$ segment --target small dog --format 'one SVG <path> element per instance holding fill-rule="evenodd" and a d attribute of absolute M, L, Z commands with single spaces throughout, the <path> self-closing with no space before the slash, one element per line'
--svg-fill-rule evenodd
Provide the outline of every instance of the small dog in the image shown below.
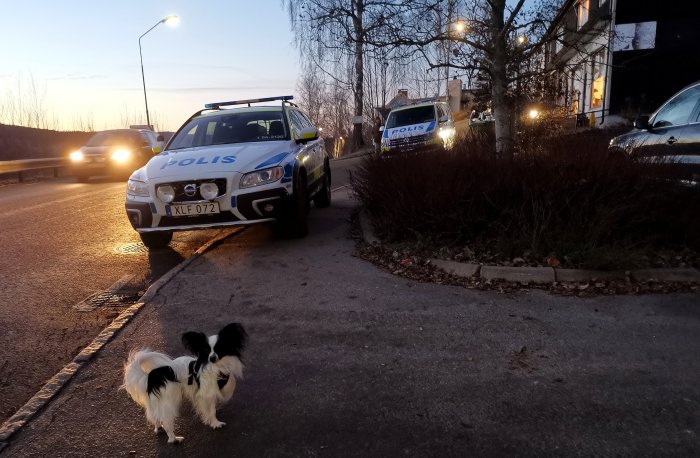
<path fill-rule="evenodd" d="M 218 420 L 216 416 L 217 404 L 228 401 L 233 395 L 236 385 L 236 379 L 242 379 L 243 365 L 241 361 L 241 352 L 244 348 L 248 335 L 240 323 L 231 323 L 223 328 L 218 334 L 208 337 L 202 332 L 188 332 L 182 335 L 182 344 L 196 357 L 184 356 L 173 359 L 164 354 L 146 349 L 131 352 L 124 368 L 124 388 L 135 402 L 145 409 L 146 418 L 155 428 L 156 433 L 161 426 L 167 434 L 169 443 L 176 443 L 182 441 L 183 437 L 175 435 L 174 429 L 183 397 L 190 401 L 202 422 L 214 429 L 222 428 L 226 424 Z"/>

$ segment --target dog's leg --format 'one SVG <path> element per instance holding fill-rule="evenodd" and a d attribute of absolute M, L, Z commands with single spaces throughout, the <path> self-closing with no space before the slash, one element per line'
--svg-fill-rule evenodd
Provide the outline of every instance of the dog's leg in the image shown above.
<path fill-rule="evenodd" d="M 180 436 L 176 436 L 174 432 L 174 421 L 163 421 L 162 427 L 168 436 L 168 443 L 179 443 L 183 441 L 184 437 Z"/>
<path fill-rule="evenodd" d="M 226 425 L 226 423 L 219 421 L 216 417 L 216 401 L 201 403 L 197 403 L 197 410 L 202 421 L 213 429 L 218 429 Z"/>

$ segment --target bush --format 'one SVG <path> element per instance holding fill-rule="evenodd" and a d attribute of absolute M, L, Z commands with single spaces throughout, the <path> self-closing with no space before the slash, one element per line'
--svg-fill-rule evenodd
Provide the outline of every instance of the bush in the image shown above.
<path fill-rule="evenodd" d="M 496 253 L 505 260 L 528 253 L 537 260 L 554 253 L 565 265 L 594 268 L 615 268 L 645 265 L 644 257 L 661 250 L 679 251 L 700 249 L 700 192 L 666 179 L 668 169 L 608 157 L 606 149 L 607 141 L 587 133 L 547 139 L 520 148 L 514 160 L 497 159 L 490 142 L 477 137 L 469 138 L 448 153 L 419 154 L 390 157 L 368 156 L 351 178 L 354 193 L 368 210 L 379 233 L 386 241 L 417 244 L 427 249 L 439 247 L 460 248 L 466 246 L 475 253 Z"/>

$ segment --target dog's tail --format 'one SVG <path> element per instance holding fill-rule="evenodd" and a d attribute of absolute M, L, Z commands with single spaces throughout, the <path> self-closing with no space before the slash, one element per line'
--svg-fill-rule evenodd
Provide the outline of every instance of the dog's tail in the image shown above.
<path fill-rule="evenodd" d="M 168 381 L 177 382 L 173 368 L 171 367 L 172 361 L 168 356 L 161 353 L 151 351 L 147 349 L 131 351 L 124 367 L 124 382 L 122 386 L 138 404 L 145 407 L 151 394 L 158 396 L 161 389 L 165 386 Z"/>

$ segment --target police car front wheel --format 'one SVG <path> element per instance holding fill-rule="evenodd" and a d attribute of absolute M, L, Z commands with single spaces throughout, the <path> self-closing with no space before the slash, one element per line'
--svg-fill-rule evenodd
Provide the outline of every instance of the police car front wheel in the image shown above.
<path fill-rule="evenodd" d="M 161 248 L 167 246 L 172 240 L 173 235 L 172 231 L 164 231 L 162 232 L 157 232 L 139 233 L 140 237 L 144 245 L 149 248 Z"/>

